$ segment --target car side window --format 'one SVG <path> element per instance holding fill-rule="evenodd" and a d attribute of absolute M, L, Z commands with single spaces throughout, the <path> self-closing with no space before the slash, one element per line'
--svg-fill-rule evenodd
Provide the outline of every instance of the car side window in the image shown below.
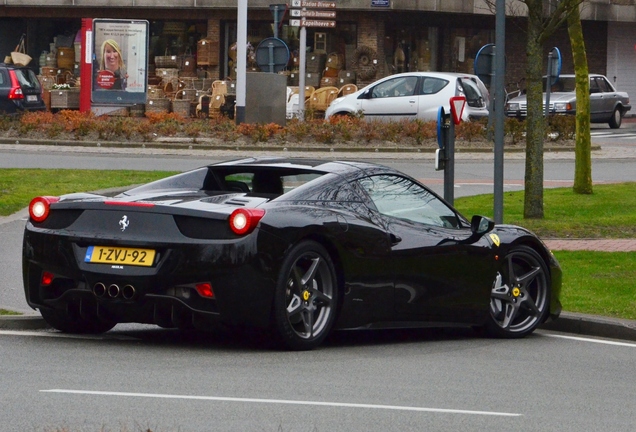
<path fill-rule="evenodd" d="M 600 91 L 605 93 L 610 92 L 612 91 L 607 82 L 604 78 L 598 77 L 596 80 L 598 84 Z"/>
<path fill-rule="evenodd" d="M 2 71 L 0 71 L 0 87 L 5 87 L 5 83 L 4 72 Z"/>
<path fill-rule="evenodd" d="M 408 76 L 404 77 L 400 77 L 388 80 L 381 83 L 374 87 L 371 94 L 371 98 L 383 98 L 392 97 L 411 96 L 415 94 L 416 90 L 417 80 L 417 76 Z"/>
<path fill-rule="evenodd" d="M 456 213 L 442 201 L 425 188 L 407 178 L 396 175 L 383 174 L 364 178 L 358 180 L 361 187 L 368 195 L 378 211 L 384 215 L 423 224 L 449 228 L 459 228 L 461 224 Z"/>
<path fill-rule="evenodd" d="M 596 79 L 592 78 L 590 81 L 590 93 L 598 93 L 601 91 L 597 81 Z"/>
<path fill-rule="evenodd" d="M 443 79 L 431 77 L 424 77 L 422 85 L 422 94 L 433 94 L 437 93 L 443 89 L 449 82 L 449 81 Z"/>

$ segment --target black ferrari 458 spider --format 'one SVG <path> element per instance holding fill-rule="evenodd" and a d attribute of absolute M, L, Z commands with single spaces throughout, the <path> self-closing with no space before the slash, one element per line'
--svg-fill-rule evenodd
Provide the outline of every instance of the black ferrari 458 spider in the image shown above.
<path fill-rule="evenodd" d="M 519 226 L 497 225 L 487 218 L 475 215 L 470 221 L 413 178 L 388 167 L 361 162 L 253 158 L 210 165 L 131 189 L 114 197 L 82 193 L 58 197 L 44 196 L 33 199 L 23 241 L 23 274 L 26 299 L 54 329 L 75 333 L 98 333 L 110 330 L 117 322 L 153 323 L 163 327 L 209 329 L 218 325 L 266 329 L 283 347 L 300 350 L 315 348 L 334 329 L 458 326 L 481 327 L 494 337 L 522 337 L 534 331 L 543 321 L 560 313 L 561 269 L 552 254 L 534 234 Z"/>

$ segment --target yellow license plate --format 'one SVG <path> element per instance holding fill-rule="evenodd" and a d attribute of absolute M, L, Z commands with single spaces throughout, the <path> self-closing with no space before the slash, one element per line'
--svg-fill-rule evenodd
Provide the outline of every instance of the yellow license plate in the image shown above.
<path fill-rule="evenodd" d="M 134 248 L 94 246 L 90 246 L 87 250 L 84 261 L 92 263 L 117 264 L 122 265 L 145 266 L 153 266 L 155 255 L 155 250 L 149 249 Z"/>

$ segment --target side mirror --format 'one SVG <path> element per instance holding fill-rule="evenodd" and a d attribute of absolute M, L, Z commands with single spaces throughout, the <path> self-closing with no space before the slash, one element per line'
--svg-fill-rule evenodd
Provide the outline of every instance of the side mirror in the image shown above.
<path fill-rule="evenodd" d="M 471 220 L 471 229 L 472 233 L 478 235 L 482 235 L 487 233 L 493 230 L 495 226 L 495 222 L 487 217 L 476 215 L 474 215 Z"/>

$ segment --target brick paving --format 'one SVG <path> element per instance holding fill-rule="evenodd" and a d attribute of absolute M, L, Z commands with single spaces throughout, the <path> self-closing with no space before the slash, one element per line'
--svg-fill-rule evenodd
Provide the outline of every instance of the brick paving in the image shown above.
<path fill-rule="evenodd" d="M 576 250 L 601 251 L 610 252 L 631 252 L 636 251 L 636 239 L 544 239 L 544 241 L 551 250 L 567 250 L 571 251 Z"/>

